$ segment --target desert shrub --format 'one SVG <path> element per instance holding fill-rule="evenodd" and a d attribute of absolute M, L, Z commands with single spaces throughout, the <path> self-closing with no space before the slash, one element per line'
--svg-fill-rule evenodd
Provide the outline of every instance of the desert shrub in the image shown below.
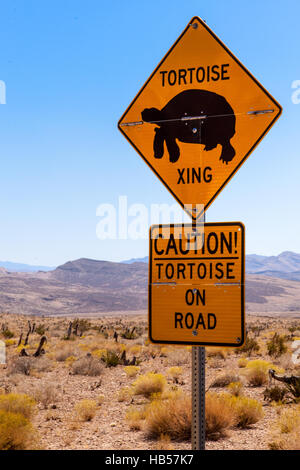
<path fill-rule="evenodd" d="M 129 387 L 124 387 L 120 389 L 118 393 L 117 398 L 119 402 L 123 402 L 129 400 L 132 396 L 132 389 Z"/>
<path fill-rule="evenodd" d="M 267 376 L 266 372 L 260 369 L 252 369 L 248 371 L 247 378 L 249 385 L 253 387 L 259 387 L 265 385 L 267 382 Z"/>
<path fill-rule="evenodd" d="M 228 354 L 228 350 L 224 348 L 214 347 L 207 347 L 206 349 L 206 353 L 207 357 L 216 357 L 222 359 L 226 359 L 226 358 Z"/>
<path fill-rule="evenodd" d="M 267 350 L 269 355 L 274 357 L 278 357 L 287 352 L 286 338 L 284 336 L 280 335 L 276 332 L 275 332 L 273 336 L 269 342 L 267 342 Z"/>
<path fill-rule="evenodd" d="M 35 329 L 35 332 L 41 336 L 43 336 L 45 334 L 46 330 L 46 328 L 44 324 L 42 324 L 38 325 Z"/>
<path fill-rule="evenodd" d="M 72 326 L 73 330 L 76 328 L 79 330 L 77 331 L 83 333 L 91 329 L 91 323 L 88 321 L 89 320 L 76 318 L 77 319 L 74 319 Z"/>
<path fill-rule="evenodd" d="M 300 426 L 300 408 L 298 405 L 298 407 L 286 410 L 283 411 L 277 422 L 277 425 L 281 433 L 285 434 L 293 431 Z"/>
<path fill-rule="evenodd" d="M 26 357 L 18 357 L 14 359 L 10 362 L 9 369 L 9 374 L 23 374 L 29 376 L 32 369 L 33 359 L 34 358 Z"/>
<path fill-rule="evenodd" d="M 155 400 L 147 407 L 146 414 L 145 423 L 147 435 L 152 438 L 160 438 L 161 435 L 167 435 L 173 440 L 180 441 L 189 440 L 191 436 L 191 400 L 189 394 L 173 394 L 173 397 L 166 400 Z"/>
<path fill-rule="evenodd" d="M 223 369 L 223 361 L 220 359 L 216 357 L 210 357 L 209 360 L 208 365 L 209 363 L 209 368 L 214 369 Z"/>
<path fill-rule="evenodd" d="M 131 430 L 137 430 L 135 431 L 141 430 L 142 426 L 142 423 L 146 416 L 145 409 L 145 408 L 142 409 L 132 408 L 127 412 L 125 417 L 128 423 Z"/>
<path fill-rule="evenodd" d="M 19 414 L 22 414 L 25 418 L 30 419 L 33 414 L 35 407 L 35 403 L 34 399 L 25 394 L 10 393 L 5 395 L 0 395 L 0 410 L 3 411 Z"/>
<path fill-rule="evenodd" d="M 254 387 L 258 387 L 263 385 L 267 383 L 268 377 L 268 371 L 270 367 L 270 363 L 266 361 L 262 360 L 252 360 L 254 361 L 249 361 L 246 367 L 248 369 L 247 372 L 247 378 L 249 385 L 253 386 Z"/>
<path fill-rule="evenodd" d="M 239 382 L 239 376 L 236 375 L 228 372 L 225 373 L 219 376 L 212 382 L 211 386 L 214 387 L 218 387 L 222 388 L 223 387 L 227 387 L 230 383 L 235 382 Z"/>
<path fill-rule="evenodd" d="M 55 358 L 57 362 L 65 362 L 66 359 L 71 356 L 75 356 L 73 348 L 69 347 L 59 349 L 55 355 Z"/>
<path fill-rule="evenodd" d="M 226 436 L 228 429 L 232 427 L 235 423 L 235 414 L 231 405 L 225 395 L 219 395 L 215 393 L 210 393 L 210 392 L 206 394 L 205 414 L 206 428 L 206 438 L 210 440 L 217 440 Z"/>
<path fill-rule="evenodd" d="M 289 328 L 288 326 L 288 331 L 292 333 L 294 333 L 298 330 L 300 330 L 300 324 L 295 324 L 291 325 Z"/>
<path fill-rule="evenodd" d="M 158 393 L 162 393 L 166 385 L 166 381 L 165 377 L 161 374 L 152 373 L 151 371 L 146 374 L 141 376 L 132 384 L 133 390 L 133 395 L 142 395 L 147 398 L 150 398 L 154 394 Z"/>
<path fill-rule="evenodd" d="M 2 410 L 0 410 L 0 450 L 26 450 L 35 448 L 36 444 L 36 434 L 30 422 L 23 414 L 10 412 Z"/>
<path fill-rule="evenodd" d="M 103 404 L 105 401 L 105 396 L 104 394 L 100 394 L 97 399 L 97 403 L 99 406 Z"/>
<path fill-rule="evenodd" d="M 274 428 L 271 433 L 271 439 L 268 444 L 270 449 L 275 450 L 300 450 L 300 408 L 298 407 L 295 409 L 284 410 L 275 423 Z"/>
<path fill-rule="evenodd" d="M 243 346 L 239 348 L 236 348 L 236 353 L 247 353 L 250 357 L 252 353 L 257 352 L 258 352 L 260 348 L 258 343 L 255 338 L 249 336 L 248 332 L 246 335 L 245 341 Z"/>
<path fill-rule="evenodd" d="M 15 336 L 13 332 L 7 328 L 3 330 L 2 329 L 2 334 L 4 338 L 9 339 L 13 338 Z"/>
<path fill-rule="evenodd" d="M 181 366 L 187 364 L 188 364 L 191 359 L 191 354 L 189 350 L 180 348 L 174 349 L 176 348 L 172 349 L 169 349 L 167 353 L 166 364 L 170 366 Z"/>
<path fill-rule="evenodd" d="M 98 360 L 91 356 L 87 357 L 81 358 L 74 362 L 72 366 L 72 373 L 75 375 L 94 376 L 98 376 L 102 374 L 103 372 L 103 366 Z"/>
<path fill-rule="evenodd" d="M 51 404 L 55 404 L 57 402 L 58 396 L 58 388 L 56 384 L 50 383 L 42 383 L 37 387 L 33 390 L 32 394 L 36 401 L 40 403 L 46 408 Z"/>
<path fill-rule="evenodd" d="M 252 425 L 256 423 L 263 417 L 263 413 L 262 406 L 257 400 L 246 397 L 237 397 L 233 396 L 229 399 L 229 403 L 232 407 L 235 415 L 235 426 L 245 429 Z"/>
<path fill-rule="evenodd" d="M 243 393 L 243 384 L 240 382 L 231 382 L 227 387 L 227 388 L 231 395 L 236 396 L 241 396 Z"/>
<path fill-rule="evenodd" d="M 287 390 L 292 396 L 295 402 L 298 403 L 300 400 L 300 380 L 298 379 L 297 381 L 297 379 L 290 383 L 285 383 L 285 386 Z"/>
<path fill-rule="evenodd" d="M 136 366 L 127 366 L 123 368 L 128 378 L 136 377 L 136 376 L 140 370 L 140 367 Z"/>
<path fill-rule="evenodd" d="M 106 367 L 115 367 L 120 364 L 122 363 L 121 356 L 120 354 L 113 350 L 108 350 L 110 349 L 106 350 L 104 354 L 101 358 L 101 360 L 105 363 Z"/>
<path fill-rule="evenodd" d="M 96 349 L 92 351 L 92 356 L 97 357 L 95 358 L 103 359 L 101 358 L 105 357 L 106 353 L 106 349 L 102 348 L 104 349 Z"/>
<path fill-rule="evenodd" d="M 275 385 L 276 386 L 268 387 L 266 388 L 264 392 L 264 400 L 271 402 L 273 401 L 276 402 L 283 402 L 287 394 L 287 390 L 285 388 Z"/>
<path fill-rule="evenodd" d="M 72 367 L 73 363 L 77 360 L 77 357 L 73 356 L 70 356 L 66 358 L 65 363 L 67 366 Z"/>
<path fill-rule="evenodd" d="M 174 367 L 170 367 L 167 371 L 168 376 L 171 377 L 174 382 L 178 382 L 178 381 L 181 376 L 183 372 L 183 371 L 182 367 L 178 366 L 172 366 Z"/>
<path fill-rule="evenodd" d="M 91 421 L 94 417 L 96 413 L 97 408 L 97 404 L 94 400 L 84 399 L 83 399 L 75 405 L 75 412 L 79 419 L 83 421 Z"/>
<path fill-rule="evenodd" d="M 238 362 L 238 367 L 240 368 L 244 368 L 246 367 L 248 362 L 246 358 L 244 357 L 243 357 L 239 359 Z"/>
<path fill-rule="evenodd" d="M 121 332 L 120 336 L 125 339 L 132 340 L 137 338 L 138 336 L 136 331 L 136 327 L 132 327 L 134 328 L 127 328 L 123 331 Z"/>
<path fill-rule="evenodd" d="M 38 372 L 43 372 L 50 371 L 52 367 L 52 362 L 49 358 L 42 356 L 43 357 L 33 358 L 31 366 L 32 370 L 34 370 Z"/>
<path fill-rule="evenodd" d="M 142 346 L 138 344 L 134 344 L 134 345 L 130 347 L 128 352 L 133 355 L 136 356 L 137 356 L 141 353 L 142 349 Z"/>

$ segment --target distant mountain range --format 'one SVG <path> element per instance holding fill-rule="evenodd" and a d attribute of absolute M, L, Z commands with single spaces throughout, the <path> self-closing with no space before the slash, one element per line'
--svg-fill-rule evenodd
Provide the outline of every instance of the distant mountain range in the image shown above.
<path fill-rule="evenodd" d="M 286 251 L 276 256 L 272 256 L 250 255 L 246 255 L 246 274 L 258 274 L 273 277 L 290 280 L 300 281 L 300 254 L 288 251 Z M 143 263 L 148 263 L 148 256 L 143 258 L 139 258 L 122 261 L 126 264 L 130 264 L 138 262 Z"/>
<path fill-rule="evenodd" d="M 265 256 L 253 254 L 246 255 L 246 274 L 259 274 L 283 279 L 300 281 L 300 254 L 288 251 L 286 251 L 276 256 Z M 0 267 L 9 272 L 32 273 L 40 271 L 48 272 L 62 269 L 61 265 L 58 268 L 46 266 L 38 266 L 4 261 L 0 261 Z M 123 264 L 144 263 L 148 263 L 148 256 L 141 258 L 135 258 L 123 261 L 120 263 L 115 263 L 116 265 Z M 69 262 L 63 265 L 65 271 L 68 271 Z M 97 263 L 97 260 L 89 260 L 89 261 Z M 101 261 L 101 263 L 110 263 L 105 261 Z"/>
<path fill-rule="evenodd" d="M 13 272 L 30 272 L 45 271 L 49 271 L 55 269 L 55 267 L 42 266 L 38 266 L 25 264 L 6 261 L 0 261 L 0 269 L 1 267 L 8 271 Z"/>
<path fill-rule="evenodd" d="M 83 316 L 98 315 L 116 312 L 134 312 L 147 310 L 148 266 L 146 262 L 116 263 L 82 258 L 74 261 L 70 261 L 50 271 L 26 272 L 12 272 L 0 267 L 0 312 L 36 315 L 74 315 Z M 300 317 L 300 283 L 296 281 L 266 276 L 265 272 L 258 274 L 247 274 L 246 281 L 246 295 L 247 311 L 265 315 L 290 315 Z M 291 254 L 282 254 L 279 274 L 283 275 L 291 275 L 291 269 L 295 269 L 299 255 Z M 249 257 L 255 264 L 255 269 L 263 270 L 263 257 Z M 270 272 L 274 272 L 273 265 L 269 264 Z"/>

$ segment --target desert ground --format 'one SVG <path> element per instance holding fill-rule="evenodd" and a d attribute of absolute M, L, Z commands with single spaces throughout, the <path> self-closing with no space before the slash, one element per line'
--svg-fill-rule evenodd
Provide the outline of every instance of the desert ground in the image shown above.
<path fill-rule="evenodd" d="M 153 345 L 147 339 L 147 316 L 143 313 L 114 312 L 96 317 L 34 317 L 2 313 L 0 317 L 0 340 L 6 344 L 6 364 L 0 365 L 0 449 L 42 449 L 169 450 L 190 449 L 191 401 L 191 347 Z M 280 376 L 300 376 L 300 365 L 292 361 L 292 344 L 300 335 L 300 319 L 290 317 L 283 320 L 276 317 L 253 314 L 247 316 L 247 342 L 241 349 L 217 348 L 206 348 L 206 403 L 207 449 L 234 450 L 253 449 L 300 449 L 300 386 L 292 388 L 271 378 L 268 372 L 271 368 Z"/>

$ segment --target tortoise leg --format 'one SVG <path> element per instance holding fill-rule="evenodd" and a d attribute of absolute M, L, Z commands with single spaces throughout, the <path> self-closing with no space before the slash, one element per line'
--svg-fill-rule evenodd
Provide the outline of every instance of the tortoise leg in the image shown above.
<path fill-rule="evenodd" d="M 171 163 L 176 163 L 179 158 L 180 154 L 180 150 L 176 142 L 175 138 L 168 136 L 166 139 L 166 143 L 169 154 L 169 159 Z"/>
<path fill-rule="evenodd" d="M 217 145 L 217 143 L 212 143 L 214 144 L 208 144 L 204 147 L 204 151 L 209 151 L 215 149 Z"/>
<path fill-rule="evenodd" d="M 229 140 L 223 143 L 222 144 L 222 152 L 220 158 L 221 161 L 227 165 L 234 157 L 236 153 L 235 150 L 231 144 Z"/>
<path fill-rule="evenodd" d="M 160 128 L 155 128 L 155 135 L 153 147 L 154 149 L 154 156 L 159 159 L 163 157 L 164 151 L 164 147 L 165 135 L 162 129 Z"/>

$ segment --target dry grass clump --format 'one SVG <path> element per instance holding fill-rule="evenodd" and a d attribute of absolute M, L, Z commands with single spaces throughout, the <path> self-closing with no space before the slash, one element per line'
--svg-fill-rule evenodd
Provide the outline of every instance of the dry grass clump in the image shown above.
<path fill-rule="evenodd" d="M 55 358 L 57 362 L 65 362 L 67 358 L 73 356 L 77 357 L 76 356 L 74 353 L 74 349 L 70 347 L 65 347 L 57 351 L 56 355 L 55 353 Z"/>
<path fill-rule="evenodd" d="M 120 402 L 122 402 L 130 400 L 132 397 L 132 389 L 129 387 L 124 387 L 120 389 L 117 396 L 117 400 Z"/>
<path fill-rule="evenodd" d="M 267 350 L 269 355 L 274 357 L 278 357 L 286 353 L 287 351 L 287 346 L 286 341 L 287 343 L 286 337 L 285 335 L 281 335 L 276 332 L 275 332 L 273 336 L 267 344 Z"/>
<path fill-rule="evenodd" d="M 52 361 L 46 357 L 40 357 L 38 358 L 33 358 L 31 366 L 33 370 L 39 373 L 42 372 L 46 372 L 51 370 L 52 368 Z"/>
<path fill-rule="evenodd" d="M 170 436 L 162 434 L 156 444 L 154 448 L 156 450 L 174 450 L 173 445 L 172 447 Z"/>
<path fill-rule="evenodd" d="M 31 375 L 33 371 L 40 373 L 41 372 L 45 372 L 51 370 L 52 366 L 52 361 L 45 357 L 37 357 L 39 358 L 32 357 L 28 357 L 16 357 L 11 360 L 9 364 L 9 368 L 8 373 L 9 375 L 16 374 L 22 374 L 27 376 Z"/>
<path fill-rule="evenodd" d="M 183 373 L 183 371 L 182 367 L 178 366 L 172 366 L 174 367 L 170 367 L 167 371 L 168 376 L 174 381 L 172 382 L 178 383 L 179 380 Z"/>
<path fill-rule="evenodd" d="M 229 398 L 229 403 L 232 408 L 234 412 L 235 418 L 235 426 L 240 428 L 245 429 L 258 422 L 263 416 L 262 404 L 256 400 L 248 397 L 240 397 L 233 396 Z"/>
<path fill-rule="evenodd" d="M 246 367 L 247 371 L 247 378 L 249 385 L 253 386 L 254 387 L 258 387 L 263 385 L 267 383 L 268 379 L 268 371 L 271 366 L 271 365 L 268 361 L 260 360 L 251 360 L 253 361 L 249 361 Z"/>
<path fill-rule="evenodd" d="M 19 357 L 12 359 L 9 365 L 8 375 L 17 374 L 23 374 L 29 376 L 32 369 L 33 359 L 34 358 L 26 357 Z"/>
<path fill-rule="evenodd" d="M 130 347 L 128 351 L 131 355 L 136 356 L 140 355 L 142 351 L 142 346 L 138 344 L 134 344 L 134 345 Z"/>
<path fill-rule="evenodd" d="M 0 450 L 27 450 L 36 448 L 37 440 L 36 433 L 30 422 L 23 414 L 0 410 Z"/>
<path fill-rule="evenodd" d="M 205 406 L 206 410 L 206 414 L 205 418 L 206 424 L 206 438 L 210 440 L 217 440 L 226 437 L 229 429 L 235 424 L 236 417 L 232 407 L 225 395 L 219 395 L 215 393 L 206 393 L 206 402 Z"/>
<path fill-rule="evenodd" d="M 132 384 L 133 390 L 133 395 L 142 395 L 147 398 L 149 398 L 154 394 L 162 393 L 164 390 L 167 382 L 165 377 L 161 374 L 157 374 L 149 371 L 146 375 L 142 375 Z"/>
<path fill-rule="evenodd" d="M 132 408 L 127 412 L 125 417 L 129 425 L 130 430 L 134 431 L 138 431 L 142 429 L 143 423 L 145 419 L 146 415 L 145 408 L 140 409 L 134 408 Z"/>
<path fill-rule="evenodd" d="M 185 365 L 189 363 L 191 359 L 191 354 L 189 350 L 181 348 L 174 348 L 166 350 L 166 356 L 167 356 L 165 360 L 167 365 L 172 366 L 180 366 Z"/>
<path fill-rule="evenodd" d="M 283 403 L 286 397 L 287 393 L 287 389 L 277 385 L 271 387 L 267 387 L 264 392 L 264 400 L 268 401 L 269 402 Z"/>
<path fill-rule="evenodd" d="M 171 398 L 164 400 L 155 400 L 147 407 L 145 422 L 146 432 L 149 437 L 159 439 L 163 435 L 168 435 L 173 440 L 180 441 L 189 440 L 191 436 L 191 397 L 187 394 L 174 393 Z"/>
<path fill-rule="evenodd" d="M 271 439 L 268 445 L 271 450 L 300 450 L 300 406 L 290 409 L 283 411 L 279 418 L 275 423 L 274 427 L 271 433 Z"/>
<path fill-rule="evenodd" d="M 80 420 L 85 422 L 87 421 L 91 421 L 94 417 L 96 413 L 97 408 L 97 404 L 94 400 L 84 399 L 83 399 L 75 405 L 75 412 L 77 416 Z"/>
<path fill-rule="evenodd" d="M 42 404 L 45 409 L 51 404 L 56 404 L 58 400 L 58 396 L 59 394 L 57 385 L 53 383 L 43 382 L 37 386 L 33 389 L 32 394 L 36 401 Z"/>
<path fill-rule="evenodd" d="M 131 365 L 132 366 L 125 366 L 124 368 L 125 374 L 126 372 L 127 377 L 131 378 L 136 377 L 136 376 L 139 372 L 140 371 L 140 367 L 139 366 L 135 366 Z"/>
<path fill-rule="evenodd" d="M 98 376 L 102 374 L 103 372 L 103 366 L 100 362 L 100 361 L 91 356 L 89 357 L 80 358 L 72 364 L 72 373 L 75 375 L 94 376 Z"/>
<path fill-rule="evenodd" d="M 35 403 L 34 399 L 25 394 L 8 393 L 10 394 L 0 395 L 0 410 L 17 414 L 22 414 L 25 418 L 30 419 L 34 413 L 35 407 Z"/>
<path fill-rule="evenodd" d="M 238 367 L 241 368 L 245 368 L 247 365 L 248 361 L 245 357 L 241 357 L 238 361 Z"/>
<path fill-rule="evenodd" d="M 206 353 L 207 357 L 211 358 L 212 357 L 223 359 L 225 360 L 227 357 L 228 353 L 228 349 L 224 348 L 214 347 L 207 347 L 206 349 Z"/>
<path fill-rule="evenodd" d="M 258 353 L 260 349 L 260 346 L 256 339 L 253 337 L 249 336 L 248 332 L 246 335 L 245 341 L 242 347 L 236 348 L 236 350 L 235 350 L 237 354 L 244 353 L 245 353 L 250 356 L 251 356 L 251 354 L 255 352 Z"/>
<path fill-rule="evenodd" d="M 211 387 L 217 387 L 219 388 L 226 387 L 230 384 L 234 382 L 239 382 L 239 376 L 238 376 L 235 374 L 228 372 L 225 373 L 219 376 L 212 382 Z"/>
<path fill-rule="evenodd" d="M 240 382 L 231 382 L 227 387 L 227 388 L 231 395 L 235 396 L 237 397 L 242 395 L 243 393 L 243 384 Z"/>

